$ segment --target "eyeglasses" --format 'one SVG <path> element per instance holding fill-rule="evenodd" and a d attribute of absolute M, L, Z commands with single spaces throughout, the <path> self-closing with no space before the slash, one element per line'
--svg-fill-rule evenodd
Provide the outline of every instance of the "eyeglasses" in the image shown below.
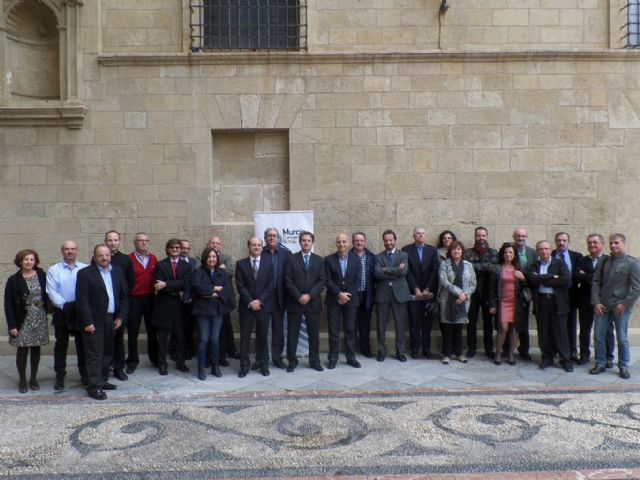
<path fill-rule="evenodd" d="M 174 246 L 170 246 L 169 249 L 181 249 L 181 246 L 179 245 L 172 245 Z"/>

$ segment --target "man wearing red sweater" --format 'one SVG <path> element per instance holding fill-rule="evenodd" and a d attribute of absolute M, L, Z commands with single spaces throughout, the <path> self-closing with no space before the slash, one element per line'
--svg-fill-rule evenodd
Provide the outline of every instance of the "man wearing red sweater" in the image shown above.
<path fill-rule="evenodd" d="M 128 342 L 128 352 L 126 373 L 133 373 L 139 362 L 137 339 L 143 317 L 147 334 L 147 348 L 149 359 L 154 367 L 158 367 L 158 338 L 157 329 L 151 325 L 151 317 L 154 294 L 154 285 L 153 272 L 158 258 L 149 252 L 149 236 L 143 232 L 135 234 L 134 245 L 135 250 L 129 254 L 133 268 L 135 279 L 133 287 L 129 293 Z"/>

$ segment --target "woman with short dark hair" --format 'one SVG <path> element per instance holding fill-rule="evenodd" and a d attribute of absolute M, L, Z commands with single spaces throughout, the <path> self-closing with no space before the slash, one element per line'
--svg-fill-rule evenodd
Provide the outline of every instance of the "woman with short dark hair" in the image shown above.
<path fill-rule="evenodd" d="M 4 305 L 5 315 L 8 327 L 10 345 L 17 346 L 16 361 L 19 377 L 19 393 L 26 393 L 28 389 L 39 390 L 39 385 L 36 378 L 40 359 L 40 346 L 47 344 L 49 339 L 47 318 L 48 298 L 46 294 L 46 273 L 39 268 L 39 256 L 34 250 L 25 249 L 18 252 L 13 263 L 20 269 L 7 280 L 4 296 Z M 31 365 L 30 380 L 28 384 L 26 378 L 26 369 L 29 352 L 31 352 Z"/>

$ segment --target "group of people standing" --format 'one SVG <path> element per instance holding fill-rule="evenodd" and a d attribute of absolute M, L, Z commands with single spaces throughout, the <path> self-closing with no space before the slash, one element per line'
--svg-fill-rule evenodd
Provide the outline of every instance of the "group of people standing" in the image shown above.
<path fill-rule="evenodd" d="M 589 363 L 591 333 L 595 320 L 595 365 L 589 372 L 595 375 L 613 367 L 614 329 L 618 339 L 618 365 L 621 378 L 629 378 L 628 323 L 632 308 L 640 293 L 640 262 L 625 253 L 626 238 L 621 233 L 609 236 L 610 255 L 604 255 L 604 238 L 599 233 L 587 236 L 588 256 L 569 250 L 570 237 L 565 231 L 555 234 L 555 251 L 547 240 L 538 241 L 535 249 L 526 245 L 528 233 L 520 227 L 498 251 L 489 246 L 487 229 L 476 227 L 473 247 L 466 249 L 450 229 L 439 234 L 437 247 L 426 244 L 426 229 L 415 227 L 412 243 L 398 250 L 394 230 L 383 231 L 384 250 L 376 255 L 366 248 L 366 234 L 358 233 L 336 235 L 336 252 L 323 258 L 313 252 L 315 234 L 305 231 L 299 234 L 300 251 L 294 254 L 281 245 L 278 229 L 268 227 L 263 238 L 253 237 L 247 241 L 248 256 L 233 265 L 218 236 L 211 237 L 199 260 L 191 257 L 189 241 L 170 238 L 165 247 L 166 258 L 159 260 L 149 250 L 149 237 L 141 232 L 134 236 L 134 251 L 127 255 L 120 252 L 120 233 L 107 231 L 104 243 L 95 246 L 90 266 L 77 260 L 77 244 L 69 239 L 61 245 L 62 260 L 43 273 L 35 250 L 20 250 L 14 260 L 19 270 L 7 280 L 4 302 L 11 345 L 16 345 L 20 392 L 39 389 L 37 374 L 41 346 L 48 342 L 47 313 L 52 310 L 56 342 L 54 349 L 55 390 L 64 390 L 69 337 L 74 337 L 80 375 L 90 397 L 105 400 L 107 391 L 118 387 L 108 382 L 109 374 L 125 382 L 139 365 L 138 340 L 141 324 L 145 323 L 148 357 L 161 375 L 168 375 L 168 357 L 172 358 L 180 372 L 188 372 L 195 329 L 197 325 L 197 378 L 205 381 L 207 367 L 216 378 L 221 376 L 220 366 L 228 366 L 227 357 L 240 358 L 239 377 L 244 377 L 253 369 L 268 377 L 270 364 L 292 373 L 298 365 L 297 348 L 302 321 L 306 322 L 309 345 L 309 367 L 322 372 L 319 345 L 322 291 L 327 312 L 329 348 L 326 368 L 337 367 L 342 331 L 347 366 L 361 368 L 355 353 L 373 358 L 370 335 L 373 307 L 376 311 L 376 360 L 383 363 L 387 355 L 386 332 L 391 313 L 395 322 L 395 359 L 406 363 L 407 356 L 433 358 L 431 339 L 434 322 L 439 321 L 442 337 L 441 363 L 447 364 L 453 359 L 463 363 L 476 355 L 478 318 L 482 316 L 484 353 L 498 365 L 504 360 L 514 366 L 516 347 L 521 358 L 529 361 L 529 311 L 533 303 L 542 358 L 540 368 L 549 368 L 558 356 L 561 367 L 570 373 L 574 363 Z M 235 309 L 236 291 L 240 324 L 240 351 L 236 352 L 229 313 Z M 255 362 L 250 361 L 251 337 L 255 328 Z M 467 352 L 463 353 L 463 327 L 467 329 Z M 31 359 L 30 381 L 25 376 L 29 352 Z M 124 330 L 128 332 L 128 354 L 125 359 Z M 287 321 L 286 366 L 283 360 L 285 345 L 285 317 Z M 409 352 L 404 344 L 407 324 L 409 328 Z"/>

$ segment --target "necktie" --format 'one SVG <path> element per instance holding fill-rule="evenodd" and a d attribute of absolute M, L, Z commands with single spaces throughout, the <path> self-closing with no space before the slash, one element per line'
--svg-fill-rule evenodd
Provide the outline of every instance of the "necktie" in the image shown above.
<path fill-rule="evenodd" d="M 392 262 L 393 254 L 390 250 L 388 253 L 387 251 L 387 256 L 389 264 L 393 263 Z"/>
<path fill-rule="evenodd" d="M 309 271 L 309 255 L 304 255 L 305 270 Z"/>
<path fill-rule="evenodd" d="M 257 279 L 258 272 L 258 268 L 257 259 L 253 259 L 253 265 L 252 269 L 253 271 L 254 279 Z"/>
<path fill-rule="evenodd" d="M 176 278 L 177 262 L 176 261 L 172 261 L 172 273 L 173 279 L 177 279 Z"/>

